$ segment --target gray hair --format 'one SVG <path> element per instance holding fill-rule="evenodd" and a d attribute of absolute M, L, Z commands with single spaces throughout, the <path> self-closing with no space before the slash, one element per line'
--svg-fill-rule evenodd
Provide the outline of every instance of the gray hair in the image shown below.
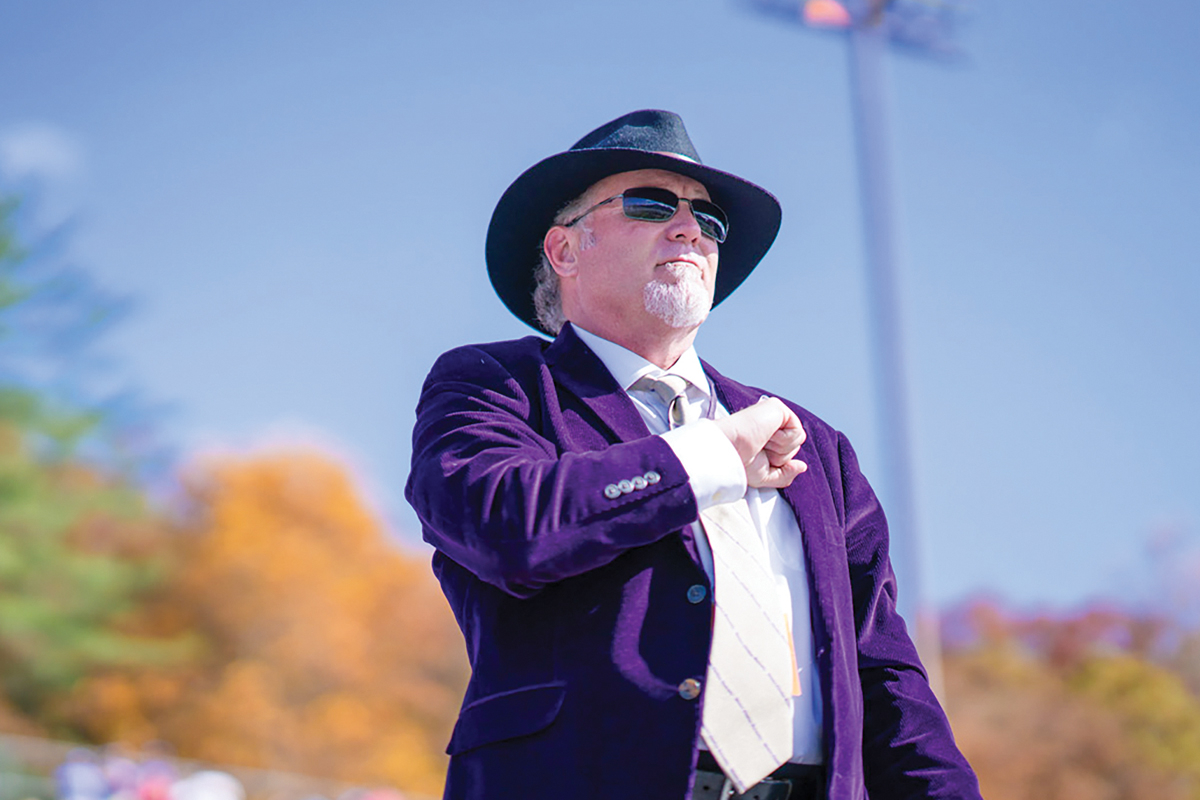
<path fill-rule="evenodd" d="M 539 263 L 535 270 L 535 286 L 533 294 L 533 300 L 537 321 L 542 329 L 552 335 L 557 335 L 566 321 L 562 308 L 562 301 L 559 276 L 555 271 L 546 254 L 543 240 L 539 245 Z M 579 214 L 587 207 L 590 192 L 590 188 L 563 206 L 554 218 L 553 225 L 563 225 Z M 581 249 L 587 249 L 595 244 L 595 239 L 589 222 L 586 218 L 579 221 L 578 226 L 582 233 Z"/>

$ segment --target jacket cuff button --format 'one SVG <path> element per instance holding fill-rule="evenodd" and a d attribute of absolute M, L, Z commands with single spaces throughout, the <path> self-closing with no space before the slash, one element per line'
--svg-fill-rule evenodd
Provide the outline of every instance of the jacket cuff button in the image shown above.
<path fill-rule="evenodd" d="M 622 495 L 620 488 L 615 484 L 610 484 L 604 488 L 604 496 L 609 499 L 616 499 Z"/>
<path fill-rule="evenodd" d="M 660 474 L 652 470 L 646 472 L 643 477 L 649 485 L 657 484 L 661 479 Z"/>
<path fill-rule="evenodd" d="M 622 480 L 617 483 L 618 490 L 624 494 L 631 493 L 634 489 L 632 482 L 628 480 Z"/>

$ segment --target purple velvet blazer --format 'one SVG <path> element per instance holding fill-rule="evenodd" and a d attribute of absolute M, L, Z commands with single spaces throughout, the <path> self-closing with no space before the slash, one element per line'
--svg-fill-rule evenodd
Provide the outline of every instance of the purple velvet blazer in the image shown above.
<path fill-rule="evenodd" d="M 710 644 L 711 590 L 698 605 L 687 601 L 689 587 L 708 584 L 689 528 L 699 515 L 688 477 L 668 446 L 647 430 L 638 412 L 598 359 L 567 326 L 552 344 L 537 337 L 454 349 L 438 359 L 425 382 L 418 408 L 407 497 L 423 523 L 423 537 L 436 548 L 432 564 L 464 635 L 473 672 L 451 741 L 446 798 L 657 800 L 690 796 L 703 698 L 685 699 L 677 688 L 687 678 L 704 681 Z M 794 404 L 808 434 L 801 456 L 810 466 L 783 494 L 801 525 L 811 589 L 812 626 L 823 694 L 828 795 L 831 799 L 979 798 L 977 779 L 959 752 L 896 608 L 885 517 L 844 436 Z M 732 413 L 756 401 L 764 392 L 732 382 L 705 365 L 721 400 Z M 652 472 L 660 479 L 611 499 L 606 486 Z"/>

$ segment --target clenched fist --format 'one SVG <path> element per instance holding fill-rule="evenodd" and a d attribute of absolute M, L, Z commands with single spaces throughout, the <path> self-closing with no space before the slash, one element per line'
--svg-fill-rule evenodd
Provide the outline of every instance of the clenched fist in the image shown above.
<path fill-rule="evenodd" d="M 717 425 L 735 447 L 745 466 L 748 486 L 758 488 L 785 488 L 800 474 L 807 470 L 807 463 L 794 459 L 807 436 L 797 415 L 777 398 L 764 397 L 759 402 L 725 418 L 716 420 Z"/>

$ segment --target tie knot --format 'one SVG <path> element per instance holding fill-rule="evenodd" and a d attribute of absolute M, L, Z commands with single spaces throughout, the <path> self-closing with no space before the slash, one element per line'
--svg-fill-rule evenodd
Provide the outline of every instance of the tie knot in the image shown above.
<path fill-rule="evenodd" d="M 670 406 L 675 399 L 685 395 L 689 382 L 681 376 L 669 373 L 657 377 L 647 376 L 641 378 L 634 387 L 655 391 L 665 405 Z"/>
<path fill-rule="evenodd" d="M 689 383 L 684 377 L 668 373 L 658 377 L 644 376 L 631 388 L 650 390 L 656 393 L 666 408 L 669 427 L 673 428 L 685 424 L 696 417 L 686 401 L 686 390 Z"/>

